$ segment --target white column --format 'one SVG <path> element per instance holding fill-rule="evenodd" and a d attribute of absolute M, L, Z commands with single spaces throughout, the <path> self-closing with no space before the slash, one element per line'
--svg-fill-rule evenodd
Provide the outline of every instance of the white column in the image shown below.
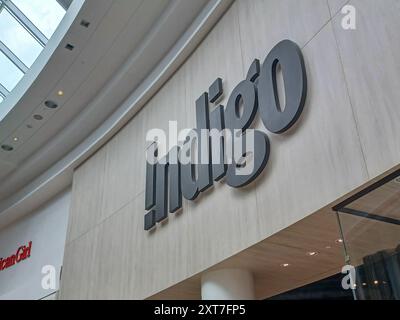
<path fill-rule="evenodd" d="M 254 288 L 254 281 L 252 273 L 246 270 L 240 269 L 221 269 L 223 270 L 212 271 L 207 273 L 202 276 L 202 281 L 201 294 L 203 300 L 251 300 L 255 299 Z"/>

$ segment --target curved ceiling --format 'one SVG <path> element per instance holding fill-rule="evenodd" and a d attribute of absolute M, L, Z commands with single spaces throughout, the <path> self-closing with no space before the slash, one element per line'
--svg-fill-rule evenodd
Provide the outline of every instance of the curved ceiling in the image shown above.
<path fill-rule="evenodd" d="M 62 167 L 61 163 L 74 153 L 80 160 L 73 163 L 75 167 L 90 154 L 86 148 L 94 152 L 95 148 L 89 142 L 86 146 L 82 143 L 89 140 L 97 141 L 94 134 L 107 124 L 115 130 L 121 127 L 135 112 L 127 113 L 138 101 L 137 93 L 141 87 L 146 86 L 155 88 L 145 93 L 147 100 L 156 88 L 153 83 L 167 81 L 167 70 L 171 74 L 190 53 L 201 40 L 230 4 L 232 0 L 198 0 L 194 1 L 178 0 L 86 0 L 69 30 L 45 66 L 16 106 L 0 123 L 0 144 L 13 144 L 14 150 L 10 152 L 0 149 L 0 220 L 4 217 L 3 213 L 22 201 L 26 202 L 25 207 L 31 207 L 40 203 L 25 201 L 25 197 L 33 192 L 47 194 L 49 189 L 39 190 L 42 182 L 49 179 L 47 173 L 52 167 L 60 173 L 58 183 L 62 185 L 70 183 L 73 166 Z M 55 101 L 59 107 L 52 109 L 44 106 L 47 100 Z M 127 110 L 116 113 L 123 105 Z M 58 95 L 58 91 L 63 91 L 63 96 Z M 144 96 L 141 89 L 140 100 Z M 110 136 L 112 131 L 106 130 Z M 108 138 L 105 134 L 101 138 Z"/>

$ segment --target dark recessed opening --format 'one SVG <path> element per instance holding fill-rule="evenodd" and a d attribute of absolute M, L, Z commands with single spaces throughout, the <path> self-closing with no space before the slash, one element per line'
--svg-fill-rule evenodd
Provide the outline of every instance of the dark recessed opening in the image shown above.
<path fill-rule="evenodd" d="M 13 150 L 14 148 L 12 146 L 8 145 L 2 145 L 1 147 L 3 150 L 8 151 L 8 152 Z"/>
<path fill-rule="evenodd" d="M 75 48 L 74 47 L 73 45 L 68 43 L 65 47 L 66 49 L 71 51 Z"/>
<path fill-rule="evenodd" d="M 39 121 L 42 120 L 43 120 L 43 116 L 39 115 L 40 114 L 35 114 L 33 117 L 34 119 Z"/>
<path fill-rule="evenodd" d="M 58 104 L 53 101 L 49 100 L 45 101 L 45 106 L 51 109 L 56 109 L 58 106 Z"/>
<path fill-rule="evenodd" d="M 352 290 L 344 290 L 341 284 L 343 278 L 343 274 L 339 273 L 330 277 L 308 284 L 304 286 L 278 295 L 270 298 L 266 300 L 354 300 Z"/>
<path fill-rule="evenodd" d="M 87 20 L 82 20 L 80 24 L 82 26 L 86 28 L 88 28 L 90 26 L 90 22 L 86 21 Z"/>

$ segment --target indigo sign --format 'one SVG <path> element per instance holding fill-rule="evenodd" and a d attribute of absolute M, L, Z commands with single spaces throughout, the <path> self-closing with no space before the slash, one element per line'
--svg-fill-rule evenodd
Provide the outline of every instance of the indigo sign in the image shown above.
<path fill-rule="evenodd" d="M 215 103 L 223 94 L 222 79 L 217 79 L 210 87 L 207 93 L 202 94 L 196 102 L 196 128 L 189 131 L 182 144 L 171 148 L 165 157 L 159 159 L 157 142 L 153 143 L 148 152 L 153 160 L 147 158 L 146 173 L 145 209 L 149 211 L 145 216 L 144 229 L 149 230 L 168 217 L 168 213 L 174 213 L 182 207 L 182 197 L 192 201 L 223 177 L 230 187 L 238 188 L 248 185 L 258 177 L 265 167 L 269 159 L 270 147 L 268 136 L 262 131 L 250 129 L 258 110 L 266 130 L 276 134 L 281 134 L 293 126 L 300 116 L 305 104 L 307 89 L 307 77 L 303 58 L 300 48 L 291 40 L 284 40 L 277 44 L 269 53 L 262 65 L 256 59 L 248 69 L 247 77 L 236 86 L 229 97 L 226 107 L 219 105 L 210 112 L 210 104 Z M 277 75 L 278 65 L 281 68 L 285 91 L 285 104 L 281 105 L 278 92 Z"/>

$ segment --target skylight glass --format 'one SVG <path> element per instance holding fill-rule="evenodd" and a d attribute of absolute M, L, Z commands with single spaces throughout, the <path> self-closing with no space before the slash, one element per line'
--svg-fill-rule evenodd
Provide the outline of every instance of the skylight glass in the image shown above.
<path fill-rule="evenodd" d="M 32 23 L 49 39 L 53 34 L 63 17 L 64 17 L 65 11 L 61 6 L 56 0 L 11 0 Z"/>
<path fill-rule="evenodd" d="M 57 28 L 65 14 L 65 9 L 59 4 L 57 0 L 0 0 L 0 104 L 15 87 L 29 69 L 40 54 L 50 38 Z"/>
<path fill-rule="evenodd" d="M 31 67 L 31 66 L 41 52 L 43 48 L 31 35 L 7 10 L 3 10 L 0 14 L 0 39 L 27 67 Z"/>
<path fill-rule="evenodd" d="M 4 88 L 8 91 L 11 91 L 23 77 L 23 72 L 16 67 L 1 51 L 0 54 L 0 82 Z"/>

